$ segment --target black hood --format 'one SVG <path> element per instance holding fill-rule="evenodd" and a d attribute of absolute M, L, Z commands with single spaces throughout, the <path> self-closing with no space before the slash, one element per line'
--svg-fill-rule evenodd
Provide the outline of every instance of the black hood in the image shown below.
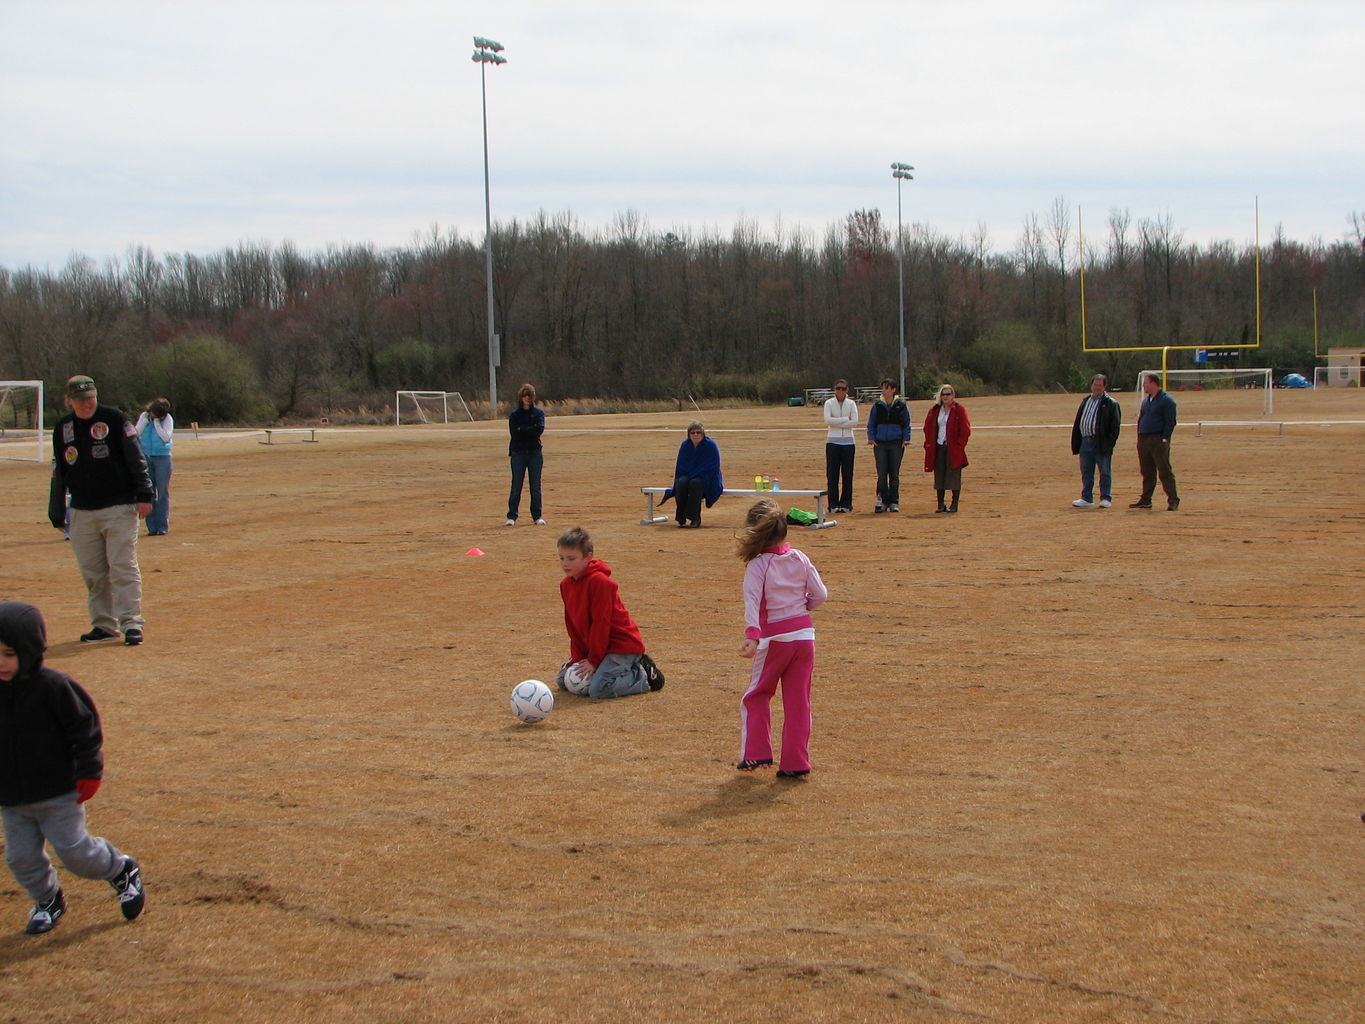
<path fill-rule="evenodd" d="M 12 648 L 18 656 L 20 666 L 19 675 L 28 675 L 41 668 L 46 647 L 45 625 L 40 612 L 36 607 L 20 602 L 8 601 L 0 603 L 0 642 Z"/>

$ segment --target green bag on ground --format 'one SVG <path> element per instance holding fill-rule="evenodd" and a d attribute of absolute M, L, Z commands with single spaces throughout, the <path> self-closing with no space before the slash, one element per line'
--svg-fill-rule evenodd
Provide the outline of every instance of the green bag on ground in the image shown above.
<path fill-rule="evenodd" d="M 813 513 L 797 508 L 791 508 L 787 514 L 787 523 L 795 525 L 808 526 L 813 525 L 818 522 L 818 516 Z"/>

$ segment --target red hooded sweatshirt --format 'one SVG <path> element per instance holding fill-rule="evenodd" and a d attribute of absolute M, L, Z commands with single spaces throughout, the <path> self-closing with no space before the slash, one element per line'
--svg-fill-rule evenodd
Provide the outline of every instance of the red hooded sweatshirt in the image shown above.
<path fill-rule="evenodd" d="M 645 653 L 645 648 L 639 631 L 620 599 L 618 585 L 611 577 L 611 570 L 605 562 L 593 557 L 577 579 L 566 575 L 561 581 L 560 586 L 564 607 L 564 618 L 571 645 L 571 660 L 578 661 L 585 659 L 597 667 L 608 653 Z"/>

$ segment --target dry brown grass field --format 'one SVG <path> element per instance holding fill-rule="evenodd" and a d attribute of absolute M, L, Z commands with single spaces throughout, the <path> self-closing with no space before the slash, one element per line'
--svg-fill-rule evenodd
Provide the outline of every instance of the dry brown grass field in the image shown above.
<path fill-rule="evenodd" d="M 857 511 L 826 531 L 792 531 L 832 591 L 817 617 L 813 774 L 803 783 L 737 773 L 742 569 L 732 542 L 747 500 L 724 498 L 695 530 L 642 525 L 641 484 L 667 484 L 688 413 L 549 418 L 545 479 L 547 527 L 502 527 L 508 472 L 503 424 L 322 430 L 319 443 L 260 444 L 260 433 L 178 434 L 170 535 L 140 540 L 148 640 L 142 648 L 80 646 L 85 597 L 69 548 L 45 521 L 46 467 L 0 462 L 0 597 L 36 603 L 49 620 L 49 662 L 90 688 L 104 716 L 107 768 L 89 823 L 142 860 L 149 902 L 141 920 L 124 924 L 108 886 L 63 876 L 71 910 L 48 937 L 21 935 L 29 903 L 6 872 L 0 882 L 0 1020 L 15 1022 L 604 1022 L 656 1021 L 1341 1022 L 1360 1019 L 1365 960 L 1365 698 L 1365 394 L 1281 391 L 1269 418 L 1252 392 L 1183 393 L 1173 456 L 1184 505 L 1178 513 L 1128 511 L 1138 491 L 1131 392 L 1125 393 L 1113 510 L 1073 510 L 1079 477 L 1067 436 L 1079 395 L 966 400 L 975 427 L 960 514 L 937 516 L 916 445 L 904 464 L 902 514 L 872 515 L 873 459 L 859 451 Z M 662 692 L 607 703 L 562 696 L 547 722 L 523 727 L 508 713 L 508 691 L 527 676 L 550 680 L 565 652 L 554 538 L 575 523 L 589 527 L 668 682 Z M 824 485 L 819 410 L 784 408 L 706 412 L 732 487 L 767 471 L 792 488 Z M 1283 421 L 1251 426 L 1194 426 L 1197 420 Z"/>

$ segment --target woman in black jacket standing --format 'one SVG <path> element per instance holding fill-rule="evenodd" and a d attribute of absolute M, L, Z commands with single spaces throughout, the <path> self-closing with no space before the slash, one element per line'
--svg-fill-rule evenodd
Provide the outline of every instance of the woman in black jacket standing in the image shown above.
<path fill-rule="evenodd" d="M 511 468 L 511 484 L 505 526 L 514 526 L 518 517 L 523 480 L 529 475 L 530 483 L 530 514 L 536 525 L 545 525 L 542 513 L 541 477 L 543 464 L 543 454 L 541 438 L 545 428 L 544 412 L 535 405 L 536 393 L 533 385 L 526 383 L 518 390 L 518 406 L 508 415 L 509 431 L 509 456 Z"/>

